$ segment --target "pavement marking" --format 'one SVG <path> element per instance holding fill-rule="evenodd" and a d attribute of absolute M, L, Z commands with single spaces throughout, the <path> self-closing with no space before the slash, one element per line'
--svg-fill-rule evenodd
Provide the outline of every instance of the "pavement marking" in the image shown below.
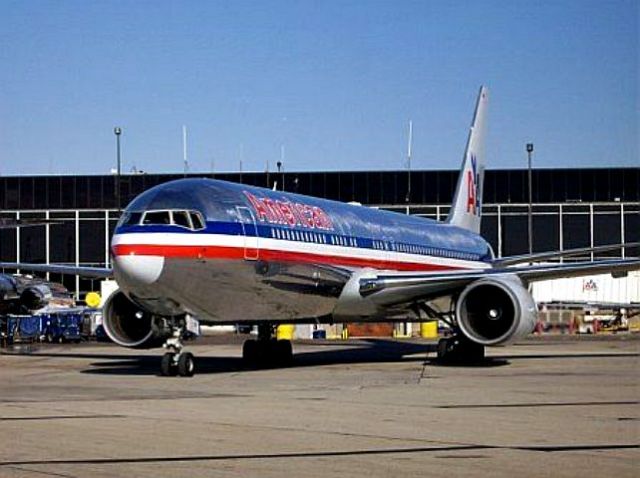
<path fill-rule="evenodd" d="M 26 421 L 49 420 L 54 420 L 77 419 L 93 419 L 116 418 L 127 418 L 127 415 L 55 415 L 53 416 L 32 416 L 10 417 L 0 417 L 0 421 Z"/>
<path fill-rule="evenodd" d="M 161 457 L 102 458 L 37 460 L 8 461 L 0 462 L 0 467 L 9 467 L 31 465 L 71 465 L 114 464 L 156 463 L 177 462 L 216 461 L 309 458 L 357 456 L 374 455 L 403 454 L 483 450 L 508 450 L 529 451 L 549 453 L 558 452 L 587 451 L 598 451 L 618 449 L 640 449 L 640 444 L 596 444 L 592 445 L 562 445 L 520 446 L 478 445 L 468 445 L 425 447 L 373 449 L 347 450 L 334 450 L 311 452 L 292 452 L 255 454 L 205 455 Z"/>
<path fill-rule="evenodd" d="M 561 402 L 539 403 L 530 403 L 484 404 L 471 404 L 449 405 L 443 405 L 435 406 L 432 408 L 449 409 L 472 409 L 495 408 L 527 408 L 550 407 L 577 406 L 601 406 L 624 405 L 639 405 L 640 401 L 593 401 L 589 402 Z"/>

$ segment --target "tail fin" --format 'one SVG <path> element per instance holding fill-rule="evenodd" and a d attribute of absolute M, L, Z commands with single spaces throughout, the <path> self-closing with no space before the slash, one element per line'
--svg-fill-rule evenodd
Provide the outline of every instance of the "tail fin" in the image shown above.
<path fill-rule="evenodd" d="M 481 209 L 485 162 L 484 157 L 484 142 L 488 97 L 488 89 L 482 85 L 479 92 L 460 173 L 451 210 L 447 219 L 447 223 L 478 233 L 480 232 Z"/>

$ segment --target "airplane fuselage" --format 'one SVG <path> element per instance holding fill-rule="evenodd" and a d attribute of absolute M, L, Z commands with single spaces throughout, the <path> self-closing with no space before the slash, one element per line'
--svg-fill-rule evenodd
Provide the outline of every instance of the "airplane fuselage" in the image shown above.
<path fill-rule="evenodd" d="M 349 278 L 357 271 L 380 270 L 419 272 L 487 268 L 493 256 L 490 246 L 478 235 L 464 229 L 428 219 L 289 193 L 207 179 L 185 179 L 162 184 L 143 193 L 127 207 L 113 237 L 114 274 L 121 289 L 131 298 L 150 311 L 162 315 L 176 315 L 187 312 L 198 317 L 202 322 L 278 321 L 327 316 L 333 313 Z"/>

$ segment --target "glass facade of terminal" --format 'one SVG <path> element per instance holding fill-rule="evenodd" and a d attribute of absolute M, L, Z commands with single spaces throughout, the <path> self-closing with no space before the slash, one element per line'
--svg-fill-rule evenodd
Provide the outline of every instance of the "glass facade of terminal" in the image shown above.
<path fill-rule="evenodd" d="M 361 171 L 357 172 L 341 172 L 259 173 L 199 175 L 270 188 L 277 182 L 279 190 L 284 185 L 285 190 L 340 201 L 355 201 L 370 205 L 377 204 L 397 205 L 406 203 L 408 184 L 407 171 Z M 116 176 L 33 176 L 0 178 L 0 210 L 52 209 L 100 209 L 117 208 Z M 640 172 L 640 168 L 570 169 L 535 169 L 532 175 L 533 203 L 590 202 L 640 202 Z M 450 204 L 458 175 L 457 171 L 412 171 L 410 204 Z M 519 204 L 528 202 L 527 170 L 488 170 L 485 179 L 484 202 L 495 204 Z M 120 182 L 121 198 L 123 205 L 145 190 L 158 184 L 183 177 L 183 175 L 151 174 L 122 175 Z"/>
<path fill-rule="evenodd" d="M 48 219 L 56 222 L 47 226 L 25 227 L 18 230 L 0 228 L 0 260 L 9 262 L 58 263 L 101 266 L 109 263 L 109 241 L 119 215 L 114 176 L 36 176 L 0 178 L 0 218 L 28 220 Z M 640 240 L 640 168 L 533 170 L 533 250 L 538 252 Z M 273 173 L 216 174 L 214 178 L 273 188 L 274 182 L 289 191 L 343 201 L 356 201 L 366 205 L 438 219 L 446 218 L 457 180 L 457 171 L 415 171 L 411 173 L 411 195 L 407 204 L 407 171 L 361 172 Z M 527 170 L 491 170 L 486 173 L 483 211 L 482 234 L 491 244 L 497 256 L 528 253 L 527 228 Z M 123 206 L 140 193 L 154 185 L 184 176 L 140 174 L 122 176 L 120 187 Z M 72 290 L 83 292 L 94 289 L 95 283 L 71 277 L 51 276 L 55 280 L 62 280 Z M 619 258 L 621 251 L 615 251 L 602 256 Z M 638 250 L 628 250 L 625 255 L 638 255 Z"/>

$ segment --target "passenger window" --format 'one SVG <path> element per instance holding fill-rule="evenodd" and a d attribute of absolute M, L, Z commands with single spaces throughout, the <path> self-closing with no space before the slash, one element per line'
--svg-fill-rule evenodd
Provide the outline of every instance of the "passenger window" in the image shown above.
<path fill-rule="evenodd" d="M 153 224 L 166 225 L 171 224 L 170 216 L 168 211 L 152 211 L 146 213 L 143 220 L 143 224 L 148 225 Z"/>
<path fill-rule="evenodd" d="M 204 229 L 205 227 L 204 222 L 200 213 L 198 212 L 192 211 L 189 213 L 193 227 L 193 229 L 197 230 Z"/>
<path fill-rule="evenodd" d="M 173 218 L 173 223 L 179 226 L 185 227 L 190 229 L 192 228 L 191 223 L 189 219 L 189 217 L 186 211 L 174 211 L 172 212 Z"/>

